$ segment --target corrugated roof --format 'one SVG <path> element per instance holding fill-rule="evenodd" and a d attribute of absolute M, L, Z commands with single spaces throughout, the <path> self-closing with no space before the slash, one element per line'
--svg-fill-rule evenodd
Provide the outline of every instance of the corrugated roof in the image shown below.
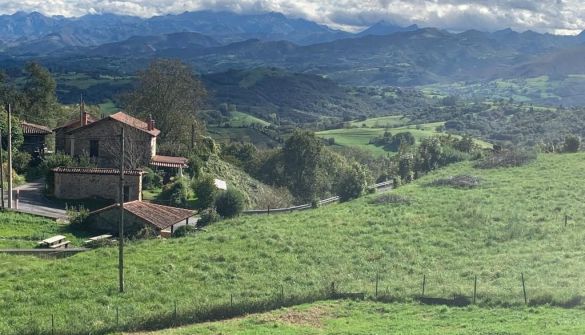
<path fill-rule="evenodd" d="M 26 122 L 27 121 L 22 121 L 21 124 L 22 124 L 23 134 L 28 135 L 47 135 L 52 133 L 52 130 L 49 128 L 44 126 Z"/>
<path fill-rule="evenodd" d="M 195 211 L 145 202 L 139 201 L 135 201 L 124 203 L 124 210 L 134 215 L 161 230 L 165 229 L 195 215 Z M 90 216 L 119 207 L 119 204 L 115 204 L 90 213 Z"/>
<path fill-rule="evenodd" d="M 150 165 L 155 166 L 161 167 L 180 168 L 184 168 L 188 167 L 188 159 L 183 157 L 174 157 L 168 156 L 156 155 L 151 158 L 151 160 Z"/>
<path fill-rule="evenodd" d="M 107 175 L 120 175 L 120 169 L 108 168 L 92 168 L 70 167 L 58 167 L 51 170 L 56 173 L 77 174 L 86 174 Z M 125 170 L 124 173 L 125 175 L 134 176 L 140 176 L 143 172 L 142 170 L 135 169 L 131 170 Z"/>

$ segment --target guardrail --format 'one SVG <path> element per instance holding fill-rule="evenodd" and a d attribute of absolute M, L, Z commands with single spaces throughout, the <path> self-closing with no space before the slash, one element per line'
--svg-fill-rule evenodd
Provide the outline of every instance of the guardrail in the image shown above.
<path fill-rule="evenodd" d="M 276 213 L 283 213 L 304 210 L 311 209 L 313 205 L 309 204 L 305 204 L 301 205 L 284 208 L 274 208 L 260 209 L 242 211 L 244 215 L 252 215 Z M 393 181 L 387 181 L 368 186 L 368 189 L 376 189 L 391 188 L 393 185 Z M 340 200 L 340 196 L 335 196 L 323 200 L 319 200 L 319 205 L 325 205 L 337 202 Z"/>

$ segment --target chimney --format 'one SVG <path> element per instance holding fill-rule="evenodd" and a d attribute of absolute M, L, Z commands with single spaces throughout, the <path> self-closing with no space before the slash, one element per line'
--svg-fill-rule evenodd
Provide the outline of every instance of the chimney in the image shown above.
<path fill-rule="evenodd" d="M 81 116 L 81 126 L 86 126 L 89 122 L 89 114 L 87 112 L 83 112 Z"/>
<path fill-rule="evenodd" d="M 151 131 L 155 129 L 155 122 L 151 115 L 149 115 L 146 121 L 147 123 L 147 127 L 148 131 Z"/>

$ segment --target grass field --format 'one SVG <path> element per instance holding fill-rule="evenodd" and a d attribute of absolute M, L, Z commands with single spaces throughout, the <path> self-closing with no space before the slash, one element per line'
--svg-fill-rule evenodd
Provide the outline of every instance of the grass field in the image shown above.
<path fill-rule="evenodd" d="M 277 145 L 278 143 L 273 140 L 269 137 L 252 128 L 240 128 L 208 127 L 208 134 L 215 140 L 219 142 L 247 142 L 252 143 L 258 147 L 263 148 L 269 147 L 272 145 Z"/>
<path fill-rule="evenodd" d="M 367 125 L 376 125 L 376 119 L 370 119 L 366 121 L 367 127 L 355 128 L 350 128 L 336 129 L 317 132 L 317 136 L 324 138 L 335 138 L 335 145 L 361 147 L 376 155 L 384 155 L 389 153 L 382 148 L 368 143 L 371 138 L 382 136 L 387 131 L 396 134 L 402 132 L 410 132 L 416 138 L 417 142 L 429 137 L 447 134 L 437 130 L 438 127 L 442 126 L 444 122 L 429 123 L 425 124 L 397 126 L 392 128 L 372 128 Z M 492 146 L 488 143 L 477 139 L 478 145 L 485 148 Z M 389 117 L 397 123 L 400 122 L 400 117 Z M 458 137 L 458 135 L 452 135 Z"/>
<path fill-rule="evenodd" d="M 420 294 L 422 279 L 426 274 L 426 296 L 449 298 L 456 294 L 471 296 L 475 275 L 478 279 L 477 293 L 478 304 L 483 307 L 522 306 L 524 302 L 520 277 L 524 274 L 529 303 L 583 307 L 585 262 L 585 220 L 583 216 L 585 209 L 585 154 L 544 155 L 526 167 L 480 171 L 467 163 L 457 164 L 436 172 L 392 192 L 410 199 L 410 204 L 372 204 L 381 194 L 375 194 L 350 202 L 292 214 L 246 217 L 220 222 L 191 237 L 165 240 L 130 241 L 126 251 L 126 294 L 117 294 L 117 248 L 103 248 L 59 260 L 44 260 L 27 257 L 0 255 L 0 334 L 21 334 L 27 329 L 48 331 L 53 313 L 57 329 L 80 333 L 92 333 L 111 328 L 116 318 L 116 308 L 120 307 L 120 324 L 126 329 L 137 329 L 147 320 L 170 319 L 175 303 L 181 314 L 207 310 L 212 307 L 229 304 L 231 294 L 236 303 L 244 304 L 277 298 L 282 292 L 288 297 L 321 292 L 333 282 L 340 291 L 363 292 L 373 296 L 375 277 L 380 277 L 380 290 L 400 302 L 408 302 Z M 482 185 L 474 189 L 459 189 L 428 186 L 433 180 L 459 174 L 469 174 L 481 177 Z M 551 311 L 561 325 L 571 322 L 574 311 L 562 312 L 556 309 Z M 529 311 L 520 309 L 517 316 L 529 318 Z M 504 320 L 512 315 L 504 310 L 499 318 Z M 565 214 L 569 218 L 565 227 Z"/>
<path fill-rule="evenodd" d="M 449 334 L 529 334 L 533 335 L 576 334 L 585 332 L 585 310 L 569 310 L 557 308 L 509 308 L 487 309 L 473 307 L 465 308 L 451 308 L 444 306 L 428 306 L 408 304 L 388 304 L 369 302 L 332 301 L 304 305 L 227 321 L 208 323 L 143 334 L 157 335 L 228 334 L 404 334 L 412 335 Z"/>
<path fill-rule="evenodd" d="M 354 121 L 350 123 L 351 126 L 356 127 L 361 127 L 365 126 L 371 128 L 392 128 L 401 126 L 405 125 L 409 123 L 409 119 L 401 115 L 395 116 L 387 116 L 374 118 L 370 118 L 363 121 Z"/>
<path fill-rule="evenodd" d="M 0 248 L 32 248 L 36 247 L 38 241 L 56 235 L 65 235 L 74 246 L 80 246 L 85 234 L 75 231 L 70 230 L 68 226 L 56 223 L 55 221 L 17 213 L 3 212 L 0 215 Z"/>
<path fill-rule="evenodd" d="M 232 127 L 240 127 L 245 125 L 258 124 L 264 126 L 268 126 L 271 124 L 268 122 L 263 120 L 249 114 L 241 112 L 231 112 L 231 116 L 229 122 Z"/>

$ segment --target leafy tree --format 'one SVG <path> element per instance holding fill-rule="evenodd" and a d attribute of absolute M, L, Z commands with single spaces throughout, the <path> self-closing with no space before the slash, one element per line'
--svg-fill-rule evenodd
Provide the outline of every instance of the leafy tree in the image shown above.
<path fill-rule="evenodd" d="M 367 180 L 368 178 L 366 169 L 361 165 L 355 162 L 350 168 L 346 170 L 340 178 L 338 189 L 338 194 L 340 197 L 341 201 L 346 201 L 360 197 L 365 191 L 367 187 Z"/>
<path fill-rule="evenodd" d="M 564 146 L 564 150 L 565 152 L 574 153 L 579 151 L 581 144 L 581 140 L 579 137 L 572 135 L 565 137 Z"/>
<path fill-rule="evenodd" d="M 12 127 L 11 131 L 12 135 L 12 143 L 14 149 L 19 148 L 23 144 L 24 140 L 21 124 L 21 120 L 14 113 L 12 116 Z M 8 114 L 6 110 L 2 107 L 0 107 L 0 127 L 2 134 L 2 149 L 7 151 L 8 141 Z"/>
<path fill-rule="evenodd" d="M 442 153 L 442 149 L 441 144 L 438 138 L 433 137 L 431 138 L 425 138 L 420 145 L 418 149 L 419 166 L 419 170 L 423 172 L 427 172 L 438 168 Z"/>
<path fill-rule="evenodd" d="M 22 92 L 23 106 L 16 110 L 23 118 L 30 122 L 52 126 L 56 125 L 58 115 L 60 110 L 60 106 L 57 100 L 56 93 L 56 82 L 48 70 L 37 63 L 31 62 L 24 67 L 27 75 Z"/>
<path fill-rule="evenodd" d="M 321 141 L 311 132 L 297 130 L 293 134 L 285 143 L 283 150 L 284 171 L 286 175 L 289 188 L 294 196 L 309 201 L 314 198 L 317 192 L 318 180 L 318 164 L 322 149 Z"/>
<path fill-rule="evenodd" d="M 215 199 L 217 195 L 217 189 L 214 182 L 213 178 L 209 176 L 205 176 L 199 180 L 194 183 L 193 188 L 197 197 L 197 208 L 202 209 L 210 208 L 214 203 Z"/>
<path fill-rule="evenodd" d="M 171 206 L 181 207 L 185 207 L 188 205 L 188 201 L 190 194 L 190 189 L 188 184 L 185 178 L 179 178 L 174 182 L 165 186 L 162 193 L 158 196 L 162 199 L 167 200 Z"/>
<path fill-rule="evenodd" d="M 230 218 L 237 216 L 243 211 L 244 207 L 244 199 L 241 193 L 233 188 L 229 188 L 229 189 L 220 193 L 217 197 L 215 201 L 215 206 L 217 213 L 223 217 Z"/>
<path fill-rule="evenodd" d="M 160 138 L 162 142 L 171 143 L 188 143 L 190 140 L 191 126 L 200 124 L 197 120 L 197 114 L 206 95 L 206 91 L 201 82 L 193 73 L 192 68 L 178 60 L 159 59 L 152 62 L 148 68 L 138 73 L 138 84 L 134 91 L 123 98 L 126 111 L 144 119 L 151 115 L 154 119 L 157 128 L 161 130 Z"/>

